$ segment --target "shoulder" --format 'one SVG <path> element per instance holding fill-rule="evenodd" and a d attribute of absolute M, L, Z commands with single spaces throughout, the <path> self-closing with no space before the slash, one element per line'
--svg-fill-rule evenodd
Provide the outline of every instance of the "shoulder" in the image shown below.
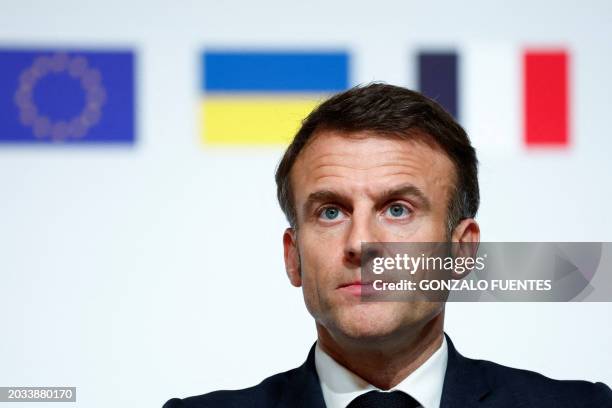
<path fill-rule="evenodd" d="M 174 398 L 165 403 L 164 408 L 198 408 L 221 407 L 237 408 L 300 407 L 324 407 L 323 397 L 321 391 L 314 361 L 315 344 L 313 344 L 304 363 L 299 367 L 268 377 L 258 384 L 248 388 L 233 390 L 221 390 L 182 399 Z"/>
<path fill-rule="evenodd" d="M 265 379 L 260 383 L 254 386 L 247 388 L 235 390 L 220 390 L 201 395 L 189 397 L 184 399 L 174 398 L 165 403 L 163 408 L 190 408 L 225 407 L 231 408 L 246 407 L 269 407 L 282 395 L 295 376 L 298 369 L 294 369 L 274 375 Z"/>
<path fill-rule="evenodd" d="M 484 360 L 471 360 L 472 364 L 478 367 L 485 377 L 491 390 L 497 390 L 507 394 L 511 394 L 519 400 L 529 402 L 535 406 L 544 404 L 554 406 L 608 407 L 612 407 L 612 391 L 606 384 L 579 380 L 556 380 L 532 371 L 504 366 L 499 364 Z"/>
<path fill-rule="evenodd" d="M 612 392 L 609 387 L 602 383 L 574 380 L 556 380 L 532 371 L 505 366 L 489 361 L 464 357 L 457 351 L 448 335 L 446 335 L 448 347 L 448 361 L 443 390 L 443 400 L 455 407 L 457 400 L 471 401 L 475 398 L 480 401 L 488 401 L 490 406 L 556 407 L 586 407 L 593 408 L 608 407 L 612 408 Z"/>

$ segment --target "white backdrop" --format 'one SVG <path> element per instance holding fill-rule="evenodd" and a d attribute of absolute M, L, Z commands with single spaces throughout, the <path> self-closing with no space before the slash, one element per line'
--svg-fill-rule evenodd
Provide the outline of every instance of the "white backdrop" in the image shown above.
<path fill-rule="evenodd" d="M 484 241 L 611 241 L 612 218 L 609 214 L 612 139 L 608 125 L 612 106 L 612 2 L 591 0 L 569 8 L 556 1 L 370 2 L 202 1 L 0 1 L 0 46 L 133 47 L 137 56 L 138 141 L 134 148 L 85 147 L 53 148 L 0 146 L 0 323 L 0 386 L 77 386 L 77 407 L 161 406 L 167 398 L 252 385 L 271 374 L 300 365 L 315 337 L 314 325 L 303 305 L 301 292 L 289 285 L 283 269 L 281 237 L 285 222 L 275 200 L 274 168 L 283 151 L 276 148 L 211 148 L 202 144 L 197 133 L 201 51 L 210 46 L 345 48 L 352 54 L 352 83 L 380 80 L 413 87 L 414 69 L 411 57 L 421 47 L 453 47 L 461 53 L 462 113 L 468 132 L 472 131 L 481 162 L 482 207 L 479 215 Z M 449 304 L 446 329 L 462 354 L 538 371 L 553 378 L 600 380 L 612 385 L 611 321 L 612 303 L 516 304 Z M 552 45 L 566 46 L 571 52 L 572 142 L 571 149 L 525 151 L 520 144 L 520 72 L 518 60 L 522 46 Z M 497 60 L 499 70 L 479 77 L 477 59 L 485 50 L 514 57 Z M 500 108 L 497 117 L 480 116 L 484 97 L 493 95 Z M 486 129 L 496 129 L 504 143 L 491 143 Z M 501 87 L 498 96 L 484 85 L 494 83 Z"/>

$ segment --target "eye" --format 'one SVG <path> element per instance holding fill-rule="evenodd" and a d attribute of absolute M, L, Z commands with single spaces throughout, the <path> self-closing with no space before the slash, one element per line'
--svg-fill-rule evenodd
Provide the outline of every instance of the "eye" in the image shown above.
<path fill-rule="evenodd" d="M 405 205 L 398 203 L 394 203 L 389 206 L 386 211 L 388 215 L 389 215 L 393 218 L 400 218 L 408 216 L 411 212 L 411 210 Z"/>
<path fill-rule="evenodd" d="M 341 214 L 340 209 L 336 207 L 326 207 L 321 211 L 320 216 L 322 218 L 326 220 L 334 220 L 338 218 Z"/>

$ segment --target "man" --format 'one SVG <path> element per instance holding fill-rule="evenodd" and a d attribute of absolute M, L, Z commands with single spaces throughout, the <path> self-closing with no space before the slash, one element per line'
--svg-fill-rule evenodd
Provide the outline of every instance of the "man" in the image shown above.
<path fill-rule="evenodd" d="M 218 391 L 200 396 L 169 400 L 164 407 L 418 407 L 612 407 L 612 392 L 605 384 L 580 381 L 556 381 L 532 372 L 510 368 L 461 356 L 443 331 L 444 302 L 363 302 L 360 295 L 366 284 L 361 281 L 361 266 L 368 254 L 362 253 L 362 242 L 433 242 L 478 243 L 480 238 L 479 226 L 474 219 L 479 203 L 476 154 L 464 130 L 435 102 L 415 92 L 383 83 L 350 89 L 327 100 L 308 116 L 283 157 L 276 174 L 279 202 L 290 224 L 283 236 L 286 271 L 292 285 L 302 288 L 306 307 L 315 320 L 318 338 L 303 365 L 293 370 L 270 377 L 254 387 L 233 391 Z"/>

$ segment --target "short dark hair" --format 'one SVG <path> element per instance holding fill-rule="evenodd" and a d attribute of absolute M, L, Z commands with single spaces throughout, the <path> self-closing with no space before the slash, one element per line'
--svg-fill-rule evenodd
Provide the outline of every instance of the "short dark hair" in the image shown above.
<path fill-rule="evenodd" d="M 418 140 L 442 149 L 453 163 L 456 171 L 455 185 L 448 206 L 447 226 L 450 232 L 462 219 L 475 217 L 479 204 L 479 188 L 477 174 L 478 163 L 475 150 L 463 128 L 436 102 L 417 92 L 401 87 L 380 83 L 374 83 L 363 86 L 358 86 L 333 96 L 314 109 L 303 121 L 301 127 L 288 147 L 276 170 L 277 197 L 280 205 L 291 227 L 297 227 L 297 216 L 290 177 L 290 172 L 298 156 L 317 131 L 330 130 L 350 133 L 362 131 L 370 131 L 379 135 L 408 140 Z"/>

